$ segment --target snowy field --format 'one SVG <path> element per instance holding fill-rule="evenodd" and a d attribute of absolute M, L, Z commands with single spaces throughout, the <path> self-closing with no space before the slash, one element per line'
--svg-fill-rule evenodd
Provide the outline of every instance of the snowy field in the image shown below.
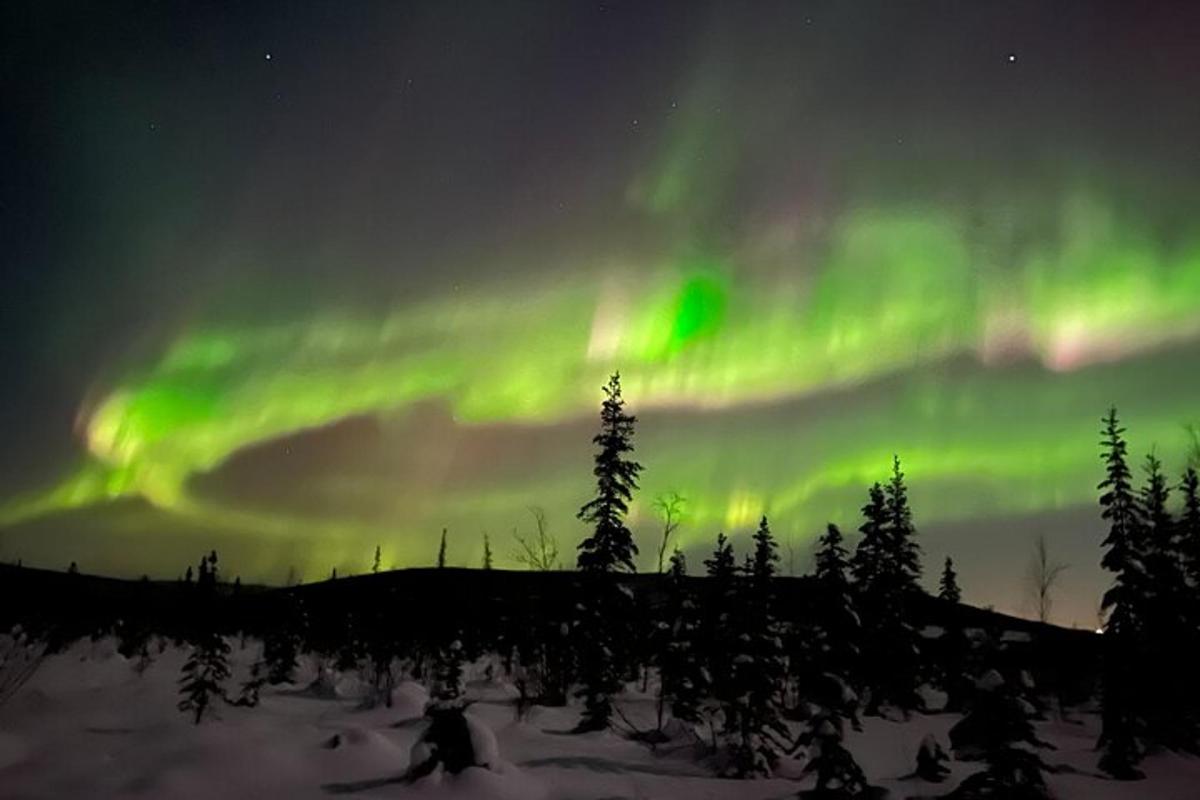
<path fill-rule="evenodd" d="M 176 683 L 184 655 L 168 649 L 140 676 L 108 641 L 79 643 L 67 652 L 48 658 L 36 675 L 0 709 L 0 798 L 261 798 L 455 798 L 461 800 L 595 800 L 675 798 L 690 800 L 753 800 L 790 797 L 812 783 L 801 776 L 802 762 L 786 762 L 780 777 L 755 782 L 714 778 L 685 741 L 659 747 L 657 752 L 612 732 L 568 736 L 578 717 L 571 709 L 533 707 L 522 722 L 516 721 L 512 687 L 476 680 L 467 684 L 473 718 L 495 734 L 502 762 L 496 772 L 473 768 L 456 777 L 432 776 L 413 786 L 400 781 L 422 729 L 426 689 L 412 682 L 396 687 L 394 707 L 359 710 L 360 685 L 353 675 L 340 678 L 335 696 L 318 698 L 303 692 L 304 675 L 293 690 L 277 688 L 265 691 L 259 708 L 221 707 L 218 718 L 197 726 L 176 709 Z M 1163 754 L 1146 759 L 1147 781 L 1126 784 L 1105 780 L 1095 774 L 1095 717 L 1080 715 L 1077 721 L 1039 723 L 1039 735 L 1057 746 L 1045 759 L 1062 768 L 1048 780 L 1061 800 L 1106 800 L 1116 798 L 1195 800 L 1200 797 L 1200 759 Z M 950 780 L 937 785 L 904 778 L 913 768 L 918 742 L 931 731 L 945 746 L 954 715 L 930 715 L 899 723 L 868 718 L 864 732 L 850 735 L 848 743 L 870 778 L 899 798 L 943 795 L 980 765 L 954 762 Z M 649 727 L 653 714 L 653 699 L 632 694 L 621 708 L 631 722 Z M 259 649 L 256 643 L 243 649 L 234 641 L 234 689 Z"/>

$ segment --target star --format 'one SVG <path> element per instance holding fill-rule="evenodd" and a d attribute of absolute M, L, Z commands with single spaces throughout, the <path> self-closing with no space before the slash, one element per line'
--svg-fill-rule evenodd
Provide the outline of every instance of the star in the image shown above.
<path fill-rule="evenodd" d="M 268 53 L 265 53 L 265 60 L 269 60 L 268 61 L 272 59 L 272 55 L 270 52 L 266 52 Z"/>
<path fill-rule="evenodd" d="M 1015 63 L 1017 59 L 1016 53 L 1009 53 L 1007 56 L 1008 63 Z"/>

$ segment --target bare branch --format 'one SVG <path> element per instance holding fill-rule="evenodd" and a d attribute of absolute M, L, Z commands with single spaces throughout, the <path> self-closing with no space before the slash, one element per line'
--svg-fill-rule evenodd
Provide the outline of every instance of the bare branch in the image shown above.
<path fill-rule="evenodd" d="M 674 489 L 656 496 L 653 502 L 653 506 L 658 512 L 663 522 L 662 535 L 658 551 L 658 573 L 662 574 L 664 570 L 666 555 L 672 537 L 680 524 L 687 501 L 683 495 Z"/>
<path fill-rule="evenodd" d="M 514 529 L 512 534 L 519 547 L 512 554 L 512 559 L 532 571 L 551 571 L 560 568 L 558 543 L 556 538 L 549 533 L 544 509 L 538 506 L 531 506 L 528 510 L 534 519 L 537 534 L 529 538 L 523 537 Z"/>
<path fill-rule="evenodd" d="M 1039 622 L 1049 622 L 1053 600 L 1053 592 L 1061 575 L 1070 565 L 1051 559 L 1044 534 L 1039 534 L 1034 543 L 1034 550 L 1029 566 L 1028 578 L 1031 595 L 1037 609 Z"/>

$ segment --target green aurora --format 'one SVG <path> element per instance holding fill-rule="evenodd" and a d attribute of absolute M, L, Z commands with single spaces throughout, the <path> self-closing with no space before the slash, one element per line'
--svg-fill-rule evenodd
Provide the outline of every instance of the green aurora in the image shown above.
<path fill-rule="evenodd" d="M 450 528 L 457 563 L 475 564 L 485 529 L 498 541 L 527 523 L 527 506 L 543 505 L 564 544 L 583 535 L 572 514 L 589 492 L 588 438 L 606 375 L 618 369 L 632 409 L 641 417 L 637 452 L 647 471 L 632 515 L 648 568 L 657 527 L 651 499 L 671 489 L 688 498 L 680 544 L 693 553 L 705 549 L 719 530 L 744 532 L 763 512 L 801 555 L 829 519 L 852 530 L 868 484 L 885 476 L 893 452 L 903 459 L 930 559 L 949 551 L 980 584 L 968 598 L 1020 611 L 1017 584 L 1031 519 L 1057 520 L 1095 502 L 1098 417 L 1114 402 L 1129 422 L 1135 453 L 1157 446 L 1172 470 L 1182 466 L 1200 385 L 1200 239 L 1195 188 L 1169 179 L 1170 167 L 1078 133 L 1080 122 L 1066 116 L 1039 127 L 1016 121 L 991 130 L 992 110 L 965 112 L 922 98 L 890 122 L 902 134 L 874 137 L 871 116 L 815 78 L 785 81 L 786 67 L 826 76 L 845 57 L 837 41 L 795 55 L 760 49 L 738 26 L 702 25 L 665 74 L 671 89 L 621 119 L 621 152 L 608 153 L 612 130 L 572 155 L 597 176 L 570 192 L 571 222 L 536 215 L 479 246 L 363 244 L 337 205 L 371 209 L 386 138 L 397 134 L 404 97 L 377 101 L 340 140 L 366 153 L 340 156 L 341 182 L 321 201 L 333 221 L 311 235 L 321 244 L 307 254 L 256 237 L 257 216 L 244 210 L 211 225 L 220 232 L 188 254 L 189 272 L 215 276 L 216 289 L 168 306 L 150 340 L 116 337 L 76 398 L 78 458 L 41 487 L 24 487 L 0 502 L 0 547 L 35 564 L 64 558 L 47 533 L 72 526 L 130 544 L 180 534 L 177 563 L 163 563 L 163 549 L 113 553 L 72 540 L 99 571 L 174 573 L 210 538 L 235 551 L 228 559 L 249 579 L 277 580 L 297 563 L 308 578 L 366 569 L 377 541 L 395 566 L 429 563 L 441 528 Z M 183 217 L 206 207 L 183 187 L 200 184 L 197 169 L 177 166 L 154 191 L 182 200 L 115 234 L 123 258 L 147 263 L 168 252 Z M 988 580 L 991 564 L 970 562 L 974 545 L 953 538 L 983 520 L 1013 520 L 1006 577 Z M 68 117 L 96 141 L 87 166 L 104 186 L 103 152 L 126 146 L 104 138 L 116 123 L 92 113 L 104 104 L 95 87 Z M 1086 625 L 1099 584 L 1092 551 L 1076 549 L 1078 583 L 1064 616 Z M 281 180 L 262 154 L 244 182 L 242 208 L 254 208 L 257 186 Z M 312 155 L 296 145 L 276 158 L 282 170 Z M 1044 111 L 1055 98 L 1014 99 L 995 100 Z M 523 186 L 496 189 L 518 208 Z M 869 91 L 845 76 L 839 90 Z"/>

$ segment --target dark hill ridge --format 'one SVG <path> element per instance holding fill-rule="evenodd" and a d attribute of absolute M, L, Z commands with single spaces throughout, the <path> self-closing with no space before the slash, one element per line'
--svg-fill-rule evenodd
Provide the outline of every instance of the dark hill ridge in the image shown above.
<path fill-rule="evenodd" d="M 301 608 L 305 626 L 334 636 L 359 617 L 386 618 L 400 641 L 420 642 L 468 631 L 487 633 L 506 623 L 531 631 L 568 621 L 576 599 L 596 577 L 568 571 L 543 572 L 449 568 L 409 568 L 286 587 L 220 585 L 221 613 L 228 630 L 268 631 Z M 114 630 L 119 622 L 137 619 L 154 631 L 170 632 L 171 620 L 184 617 L 195 595 L 195 586 L 178 581 L 128 580 L 0 564 L 0 625 L 7 629 L 16 624 L 49 634 L 54 642 Z M 923 646 L 937 648 L 943 631 L 966 630 L 968 637 L 994 650 L 994 661 L 1018 660 L 1033 671 L 1043 688 L 1072 701 L 1089 695 L 1098 669 L 1100 637 L 1092 631 L 1069 629 L 920 595 L 915 610 L 917 625 L 924 628 Z M 782 620 L 803 619 L 812 597 L 810 578 L 776 578 L 776 602 Z M 652 573 L 622 576 L 647 614 L 659 602 L 662 577 Z M 705 591 L 706 578 L 692 577 L 698 593 Z"/>

